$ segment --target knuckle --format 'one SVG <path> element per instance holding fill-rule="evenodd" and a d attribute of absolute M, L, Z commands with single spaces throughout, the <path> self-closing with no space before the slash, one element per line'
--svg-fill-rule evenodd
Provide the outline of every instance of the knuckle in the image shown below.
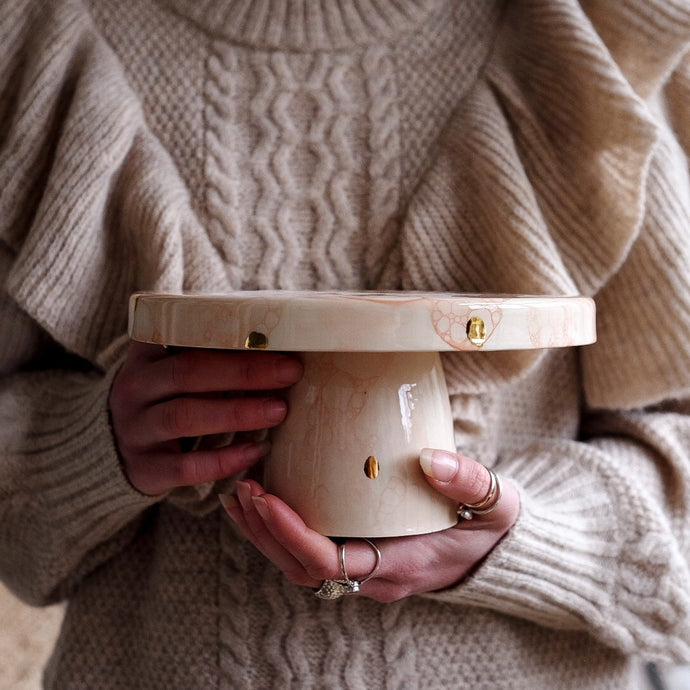
<path fill-rule="evenodd" d="M 177 486 L 194 486 L 208 482 L 215 481 L 225 478 L 228 474 L 224 469 L 221 454 L 216 451 L 204 452 L 193 451 L 179 456 L 177 468 L 175 475 L 175 482 Z"/>
<path fill-rule="evenodd" d="M 245 407 L 245 401 L 241 399 L 233 399 L 228 403 L 226 410 L 225 418 L 230 431 L 237 431 L 241 430 L 246 426 L 245 421 L 246 414 Z"/>
<path fill-rule="evenodd" d="M 183 398 L 177 398 L 161 406 L 162 418 L 161 422 L 164 430 L 170 438 L 176 438 L 187 435 L 192 426 L 193 420 L 192 406 L 190 402 Z"/>
<path fill-rule="evenodd" d="M 224 362 L 224 376 L 231 387 L 237 390 L 248 390 L 252 388 L 252 384 L 256 376 L 253 357 L 254 353 L 242 352 L 233 352 L 223 353 L 227 358 Z"/>
<path fill-rule="evenodd" d="M 255 390 L 263 388 L 274 388 L 276 385 L 276 362 L 280 359 L 271 353 L 250 352 L 252 353 L 240 353 L 236 355 L 233 361 L 233 379 L 236 383 L 238 388 L 248 390 Z"/>
<path fill-rule="evenodd" d="M 474 463 L 472 466 L 467 468 L 463 476 L 463 484 L 472 503 L 480 501 L 486 496 L 488 490 L 489 474 L 482 464 Z"/>
<path fill-rule="evenodd" d="M 182 459 L 179 464 L 176 472 L 175 481 L 176 485 L 181 486 L 194 486 L 203 483 L 205 479 L 202 466 L 198 459 L 193 456 L 187 456 Z"/>
<path fill-rule="evenodd" d="M 297 586 L 303 587 L 310 586 L 313 581 L 304 571 L 303 569 L 289 568 L 284 571 L 284 575 L 289 582 Z"/>
<path fill-rule="evenodd" d="M 310 580 L 315 580 L 322 581 L 328 579 L 336 579 L 341 577 L 341 573 L 334 574 L 333 569 L 327 565 L 314 563 L 305 566 L 306 573 Z"/>
<path fill-rule="evenodd" d="M 251 357 L 242 357 L 238 359 L 237 370 L 236 374 L 242 388 L 250 388 L 252 382 L 255 377 L 255 373 Z"/>
<path fill-rule="evenodd" d="M 263 428 L 269 425 L 270 420 L 266 418 L 264 400 L 257 398 L 233 398 L 227 407 L 225 420 L 231 430 L 239 431 Z"/>

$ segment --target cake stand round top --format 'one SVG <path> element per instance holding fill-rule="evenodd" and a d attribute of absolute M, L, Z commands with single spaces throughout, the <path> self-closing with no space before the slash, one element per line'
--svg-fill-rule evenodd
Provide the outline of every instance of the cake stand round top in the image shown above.
<path fill-rule="evenodd" d="M 592 343 L 596 338 L 594 302 L 587 297 L 435 293 L 430 292 L 267 291 L 232 291 L 224 294 L 167 294 L 144 292 L 131 295 L 129 315 L 129 334 L 134 340 L 171 346 L 229 349 L 260 349 L 284 351 L 340 351 L 344 352 L 516 350 L 574 346 Z"/>

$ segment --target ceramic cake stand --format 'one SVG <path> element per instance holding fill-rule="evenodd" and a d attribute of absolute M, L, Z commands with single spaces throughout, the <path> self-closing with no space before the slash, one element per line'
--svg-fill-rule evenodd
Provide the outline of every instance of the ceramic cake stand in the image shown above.
<path fill-rule="evenodd" d="M 134 294 L 130 304 L 130 336 L 136 340 L 168 346 L 298 352 L 304 364 L 304 378 L 288 391 L 289 415 L 272 433 L 272 449 L 265 468 L 265 488 L 285 500 L 313 529 L 333 537 L 377 537 L 419 534 L 445 529 L 457 522 L 456 504 L 429 488 L 417 460 L 423 447 L 455 450 L 452 416 L 439 353 L 445 351 L 479 352 L 576 346 L 595 342 L 595 304 L 586 297 L 561 297 L 466 295 L 439 293 L 381 293 L 258 291 L 210 295 Z"/>

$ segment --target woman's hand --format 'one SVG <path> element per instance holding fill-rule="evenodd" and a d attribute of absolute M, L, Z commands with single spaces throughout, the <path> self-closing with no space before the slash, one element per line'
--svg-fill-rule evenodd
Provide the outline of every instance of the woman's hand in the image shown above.
<path fill-rule="evenodd" d="M 276 393 L 301 379 L 302 367 L 296 358 L 276 353 L 189 349 L 166 351 L 163 347 L 132 342 L 124 364 L 114 380 L 109 401 L 113 430 L 126 475 L 134 487 L 145 494 L 156 495 L 180 486 L 188 486 L 221 479 L 246 469 L 258 461 L 268 450 L 267 442 L 239 441 L 217 449 L 184 451 L 181 439 L 207 435 L 260 430 L 278 425 L 287 414 L 286 402 Z"/>
<path fill-rule="evenodd" d="M 471 520 L 461 520 L 452 528 L 431 534 L 375 540 L 382 555 L 380 567 L 373 578 L 362 584 L 360 594 L 382 602 L 391 602 L 412 595 L 441 589 L 454 585 L 475 569 L 514 524 L 519 511 L 519 495 L 511 483 L 502 479 L 502 491 L 494 510 Z M 224 508 L 243 534 L 295 584 L 312 588 L 319 588 L 324 580 L 343 580 L 337 545 L 329 539 L 308 528 L 298 515 L 276 496 L 265 494 L 258 482 L 242 481 L 237 483 L 237 495 L 223 497 Z M 424 450 L 420 463 L 428 481 L 436 490 L 461 504 L 480 504 L 491 491 L 491 477 L 486 468 L 472 459 L 443 451 Z M 352 580 L 365 579 L 376 567 L 376 553 L 364 540 L 350 539 L 346 541 L 347 573 Z"/>

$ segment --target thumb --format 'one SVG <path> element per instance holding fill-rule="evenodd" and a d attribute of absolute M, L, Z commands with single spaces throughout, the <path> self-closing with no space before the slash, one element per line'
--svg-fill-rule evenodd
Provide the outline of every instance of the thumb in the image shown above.
<path fill-rule="evenodd" d="M 496 511 L 491 510 L 490 515 L 483 516 L 482 524 L 496 524 L 508 528 L 514 524 L 520 509 L 520 496 L 512 482 L 502 479 L 492 478 L 488 468 L 471 458 L 447 451 L 425 448 L 420 452 L 420 464 L 429 484 L 439 492 L 465 506 L 480 504 L 486 509 L 496 506 Z"/>
<path fill-rule="evenodd" d="M 491 477 L 487 468 L 471 458 L 447 451 L 425 448 L 420 452 L 420 465 L 430 484 L 439 492 L 461 503 L 470 504 L 475 504 L 484 500 L 491 489 Z"/>

